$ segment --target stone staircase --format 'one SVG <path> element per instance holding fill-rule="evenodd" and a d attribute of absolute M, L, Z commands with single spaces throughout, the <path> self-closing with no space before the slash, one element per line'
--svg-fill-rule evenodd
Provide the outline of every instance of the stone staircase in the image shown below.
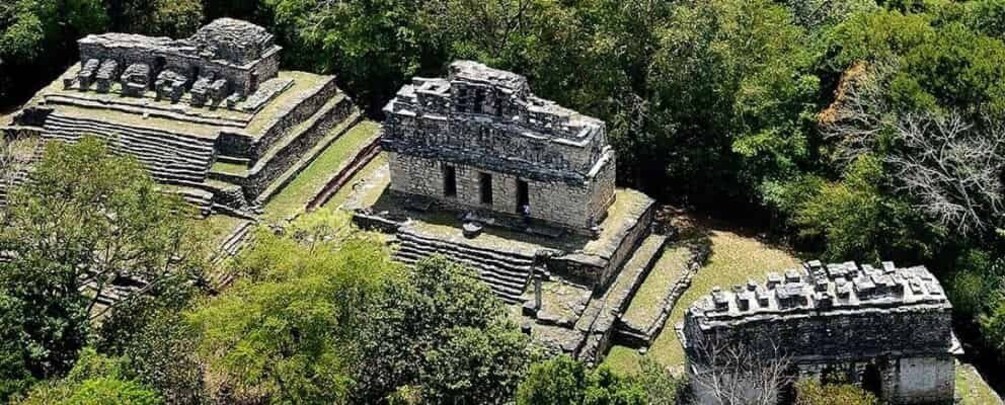
<path fill-rule="evenodd" d="M 246 220 L 236 227 L 227 237 L 210 259 L 211 268 L 219 270 L 208 276 L 207 284 L 210 288 L 216 291 L 221 290 L 232 282 L 235 276 L 224 263 L 228 259 L 237 255 L 248 243 L 254 237 L 253 232 L 255 228 L 255 222 L 250 220 Z"/>
<path fill-rule="evenodd" d="M 213 140 L 190 137 L 153 129 L 106 123 L 86 118 L 60 115 L 54 112 L 46 119 L 43 134 L 46 138 L 75 142 L 85 135 L 95 135 L 107 139 L 111 147 L 119 153 L 127 153 L 135 157 L 148 168 L 155 179 L 161 182 L 171 184 L 190 184 L 204 181 L 214 158 Z"/>
<path fill-rule="evenodd" d="M 531 277 L 534 256 L 510 252 L 503 252 L 484 249 L 458 243 L 428 238 L 406 231 L 399 231 L 397 237 L 400 244 L 394 255 L 395 260 L 411 265 L 424 258 L 435 255 L 441 255 L 456 263 L 469 267 L 478 272 L 479 278 L 489 286 L 495 294 L 507 303 L 514 304 L 522 301 L 521 296 Z"/>

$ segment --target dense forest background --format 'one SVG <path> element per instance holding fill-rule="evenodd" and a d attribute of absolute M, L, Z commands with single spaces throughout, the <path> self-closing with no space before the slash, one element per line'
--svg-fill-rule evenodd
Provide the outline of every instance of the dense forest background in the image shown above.
<path fill-rule="evenodd" d="M 946 0 L 488 0 L 11 0 L 0 3 L 0 108 L 13 108 L 76 60 L 75 40 L 88 33 L 120 31 L 185 37 L 209 19 L 225 16 L 244 19 L 266 26 L 280 38 L 286 68 L 339 75 L 341 86 L 376 120 L 384 103 L 412 76 L 440 76 L 449 61 L 466 57 L 527 75 L 536 94 L 605 120 L 619 158 L 619 183 L 643 189 L 664 201 L 758 227 L 801 252 L 833 261 L 894 260 L 903 264 L 926 264 L 940 276 L 956 308 L 957 322 L 971 356 L 1001 362 L 1005 357 L 1005 253 L 1003 174 L 1005 162 L 1005 0 L 950 1 Z"/>

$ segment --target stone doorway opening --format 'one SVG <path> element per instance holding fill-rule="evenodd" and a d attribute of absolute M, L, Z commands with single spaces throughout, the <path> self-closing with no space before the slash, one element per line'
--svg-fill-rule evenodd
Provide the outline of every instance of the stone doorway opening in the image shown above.
<path fill-rule="evenodd" d="M 449 197 L 456 197 L 457 192 L 456 179 L 456 170 L 453 166 L 447 165 L 443 165 L 443 182 L 444 196 Z"/>
<path fill-rule="evenodd" d="M 524 211 L 529 211 L 529 187 L 527 182 L 523 180 L 517 179 L 516 182 L 517 187 L 516 188 L 516 208 L 517 212 L 523 214 L 527 213 Z M 527 206 L 527 210 L 523 209 Z"/>
<path fill-rule="evenodd" d="M 482 204 L 491 205 L 493 202 L 492 177 L 489 173 L 480 173 L 479 177 L 480 183 L 480 199 Z"/>

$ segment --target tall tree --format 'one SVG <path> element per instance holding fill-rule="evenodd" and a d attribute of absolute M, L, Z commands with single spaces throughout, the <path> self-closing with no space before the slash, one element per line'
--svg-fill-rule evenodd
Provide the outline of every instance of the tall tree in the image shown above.
<path fill-rule="evenodd" d="M 199 269 L 198 262 L 203 255 L 191 241 L 185 219 L 189 208 L 178 198 L 163 193 L 135 159 L 113 155 L 99 139 L 87 137 L 76 144 L 50 143 L 27 182 L 13 190 L 0 227 L 0 251 L 7 251 L 12 261 L 0 264 L 0 293 L 5 308 L 0 334 L 3 342 L 15 342 L 20 347 L 10 357 L 20 357 L 31 374 L 39 378 L 57 375 L 69 369 L 87 339 L 88 317 L 103 294 L 116 283 L 129 279 L 146 282 L 145 293 L 157 293 L 160 280 L 193 277 Z"/>

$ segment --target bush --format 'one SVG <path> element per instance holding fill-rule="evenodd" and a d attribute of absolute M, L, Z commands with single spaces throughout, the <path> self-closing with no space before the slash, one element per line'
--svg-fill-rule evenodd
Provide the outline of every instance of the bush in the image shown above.
<path fill-rule="evenodd" d="M 850 384 L 822 384 L 819 382 L 811 380 L 804 380 L 796 383 L 796 405 L 829 405 L 833 404 L 852 405 L 877 405 L 879 402 L 875 396 L 869 392 Z"/>

